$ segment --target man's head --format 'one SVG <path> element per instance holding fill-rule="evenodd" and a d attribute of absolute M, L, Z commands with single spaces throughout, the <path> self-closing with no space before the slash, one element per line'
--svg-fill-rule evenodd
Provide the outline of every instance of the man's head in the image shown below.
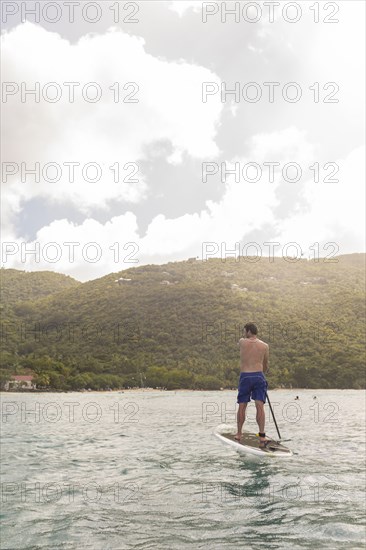
<path fill-rule="evenodd" d="M 258 331 L 257 326 L 253 323 L 247 323 L 244 327 L 244 331 L 247 337 L 249 337 L 252 335 L 257 335 Z"/>

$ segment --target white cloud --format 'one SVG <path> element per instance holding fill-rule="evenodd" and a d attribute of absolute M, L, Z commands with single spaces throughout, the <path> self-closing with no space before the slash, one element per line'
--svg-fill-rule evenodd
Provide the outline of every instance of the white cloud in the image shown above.
<path fill-rule="evenodd" d="M 169 4 L 169 8 L 179 14 L 180 18 L 184 15 L 187 10 L 193 8 L 195 12 L 196 11 L 200 11 L 202 8 L 202 3 L 201 1 L 193 0 L 172 0 Z"/>
<path fill-rule="evenodd" d="M 339 183 L 325 183 L 321 181 L 317 183 L 309 179 L 306 184 L 304 195 L 311 208 L 305 213 L 300 213 L 285 220 L 278 226 L 278 241 L 283 242 L 296 241 L 305 249 L 317 242 L 321 245 L 321 253 L 325 256 L 324 247 L 327 242 L 335 242 L 339 247 L 339 254 L 363 251 L 365 247 L 365 168 L 364 148 L 360 147 L 354 150 L 344 159 L 338 159 L 336 163 L 339 167 L 339 173 L 334 175 L 334 179 L 339 178 Z M 325 174 L 330 175 L 332 168 L 328 168 Z"/>
<path fill-rule="evenodd" d="M 5 233 L 11 234 L 11 213 L 19 210 L 20 201 L 40 197 L 59 202 L 71 201 L 80 211 L 87 215 L 93 207 L 106 208 L 110 200 L 127 200 L 133 203 L 142 199 L 146 192 L 146 183 L 139 172 L 139 183 L 114 182 L 110 166 L 118 162 L 121 169 L 121 181 L 130 173 L 130 169 L 123 170 L 124 165 L 144 158 L 146 146 L 158 140 L 168 140 L 173 146 L 172 158 L 177 158 L 184 153 L 196 158 L 217 156 L 218 148 L 214 140 L 222 109 L 220 98 L 203 105 L 201 99 L 202 81 L 219 81 L 218 77 L 208 69 L 183 62 L 168 62 L 154 57 L 145 52 L 143 39 L 128 35 L 114 28 L 102 35 L 86 35 L 73 45 L 59 36 L 31 23 L 25 23 L 2 35 L 2 51 L 3 81 L 8 82 L 25 82 L 29 89 L 38 81 L 42 87 L 49 82 L 55 82 L 61 87 L 62 95 L 60 102 L 50 103 L 43 100 L 36 104 L 31 96 L 22 104 L 18 95 L 9 97 L 7 103 L 3 103 L 3 135 L 8 136 L 3 148 L 3 160 L 7 162 L 26 163 L 26 167 L 33 167 L 35 162 L 39 162 L 42 168 L 46 163 L 57 162 L 62 170 L 62 178 L 56 184 L 42 180 L 37 184 L 31 175 L 23 184 L 18 174 L 9 178 L 4 195 Z M 123 90 L 124 83 L 135 82 L 139 88 L 137 93 L 138 103 L 114 103 L 112 91 L 108 88 L 116 82 L 120 83 L 122 98 L 132 92 L 133 87 Z M 81 87 L 90 82 L 96 82 L 102 87 L 103 99 L 96 103 L 88 103 L 81 98 Z M 90 162 L 99 163 L 102 173 L 101 181 L 91 183 L 82 178 L 81 167 Z M 63 82 L 81 82 L 75 90 L 75 103 L 67 101 L 68 89 Z M 74 183 L 69 181 L 69 170 L 63 162 L 79 162 Z"/>
<path fill-rule="evenodd" d="M 271 160 L 284 163 L 289 162 L 296 162 L 303 164 L 309 161 L 313 158 L 316 149 L 314 145 L 309 142 L 305 131 L 301 131 L 293 126 L 283 130 L 269 133 L 255 134 L 249 141 L 251 152 L 251 157 L 258 162 L 265 162 Z"/>
<path fill-rule="evenodd" d="M 32 271 L 47 270 L 64 273 L 81 280 L 94 279 L 111 272 L 116 272 L 127 267 L 133 267 L 135 263 L 124 264 L 125 259 L 139 259 L 136 217 L 129 212 L 122 216 L 114 217 L 104 225 L 93 219 L 87 219 L 81 224 L 74 224 L 65 219 L 55 221 L 39 230 L 34 241 L 25 243 L 22 239 L 10 240 L 8 246 L 3 239 L 2 258 L 3 266 Z"/>

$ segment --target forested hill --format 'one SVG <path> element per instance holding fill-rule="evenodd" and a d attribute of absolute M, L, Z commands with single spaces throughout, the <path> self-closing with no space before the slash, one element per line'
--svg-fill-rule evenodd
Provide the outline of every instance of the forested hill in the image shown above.
<path fill-rule="evenodd" d="M 34 300 L 67 289 L 74 288 L 82 283 L 70 277 L 62 274 L 47 271 L 29 272 L 12 269 L 8 269 L 0 268 L 1 297 L 1 303 L 3 307 L 10 306 L 28 300 Z"/>
<path fill-rule="evenodd" d="M 2 381 L 11 373 L 35 372 L 38 376 L 38 385 L 58 389 L 104 388 L 142 385 L 152 387 L 212 389 L 237 386 L 239 368 L 237 343 L 245 323 L 252 320 L 259 326 L 259 337 L 269 343 L 271 372 L 268 377 L 270 386 L 325 388 L 361 388 L 365 386 L 364 367 L 365 277 L 365 254 L 338 256 L 334 262 L 301 260 L 295 263 L 278 257 L 273 263 L 266 259 L 255 262 L 250 258 L 200 261 L 194 260 L 133 268 L 82 284 L 64 275 L 45 272 L 28 273 L 1 269 L 5 298 L 2 333 Z"/>

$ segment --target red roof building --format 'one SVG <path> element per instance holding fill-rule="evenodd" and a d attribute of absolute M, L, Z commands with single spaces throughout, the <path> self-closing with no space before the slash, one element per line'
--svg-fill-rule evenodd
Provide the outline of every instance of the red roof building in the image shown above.
<path fill-rule="evenodd" d="M 10 388 L 16 390 L 20 388 L 21 389 L 31 390 L 36 389 L 36 385 L 33 381 L 35 377 L 32 375 L 12 375 L 10 379 L 4 384 L 4 388 L 7 392 Z"/>

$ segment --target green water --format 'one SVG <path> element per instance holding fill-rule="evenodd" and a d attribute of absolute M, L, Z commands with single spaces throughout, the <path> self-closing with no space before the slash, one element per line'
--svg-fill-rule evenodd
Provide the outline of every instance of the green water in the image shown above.
<path fill-rule="evenodd" d="M 281 390 L 271 392 L 270 396 L 282 437 L 295 454 L 290 460 L 248 458 L 221 444 L 211 433 L 220 424 L 235 425 L 236 392 L 153 392 L 38 394 L 2 393 L 2 443 L 1 447 L 2 501 L 2 549 L 91 549 L 95 550 L 146 549 L 210 549 L 263 548 L 265 544 L 277 549 L 297 548 L 364 549 L 365 427 L 365 392 L 353 390 Z M 257 433 L 254 415 L 254 407 L 250 404 L 245 429 Z M 267 410 L 267 434 L 277 436 Z"/>

